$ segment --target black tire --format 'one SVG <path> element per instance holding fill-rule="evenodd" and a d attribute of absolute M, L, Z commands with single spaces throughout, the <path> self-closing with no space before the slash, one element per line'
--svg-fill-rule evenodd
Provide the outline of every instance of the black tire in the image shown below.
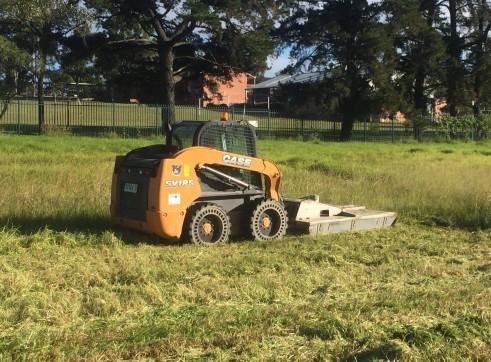
<path fill-rule="evenodd" d="M 210 204 L 205 204 L 198 207 L 192 211 L 191 219 L 189 223 L 189 233 L 190 241 L 196 244 L 203 245 L 208 245 L 227 242 L 229 239 L 231 228 L 230 220 L 224 209 L 216 205 Z"/>
<path fill-rule="evenodd" d="M 255 206 L 252 212 L 250 223 L 250 231 L 255 240 L 261 241 L 282 239 L 286 233 L 288 221 L 286 210 L 282 204 L 273 200 L 264 200 Z"/>

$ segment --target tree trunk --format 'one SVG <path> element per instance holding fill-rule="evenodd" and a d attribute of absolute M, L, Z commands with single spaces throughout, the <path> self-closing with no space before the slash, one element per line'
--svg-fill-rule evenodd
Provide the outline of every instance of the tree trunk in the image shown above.
<path fill-rule="evenodd" d="M 163 126 L 163 132 L 165 135 L 168 125 L 172 126 L 176 122 L 175 111 L 175 81 L 173 71 L 173 64 L 174 56 L 172 47 L 170 46 L 161 45 L 159 49 L 159 58 L 163 83 L 163 90 L 162 94 L 163 110 L 162 118 Z"/>
<path fill-rule="evenodd" d="M 457 28 L 457 7 L 456 0 L 449 0 L 450 33 L 450 37 L 448 47 L 449 61 L 447 71 L 447 99 L 450 116 L 456 116 L 458 112 L 457 108 L 458 100 L 458 86 L 460 82 L 461 70 L 460 52 L 459 45 L 459 40 Z"/>
<path fill-rule="evenodd" d="M 352 132 L 355 119 L 354 111 L 355 103 L 352 98 L 353 90 L 351 94 L 343 99 L 341 104 L 342 106 L 341 111 L 342 109 L 342 123 L 340 139 L 342 141 L 347 141 L 351 140 Z"/>
<path fill-rule="evenodd" d="M 44 132 L 45 124 L 45 119 L 44 96 L 44 89 L 43 85 L 44 81 L 44 68 L 42 71 L 41 68 L 38 76 L 37 87 L 38 112 L 38 131 L 40 135 Z"/>
<path fill-rule="evenodd" d="M 8 99 L 4 99 L 2 100 L 1 101 L 0 116 L 0 121 L 8 110 L 9 103 L 10 105 L 10 100 Z"/>
<path fill-rule="evenodd" d="M 342 125 L 340 139 L 342 141 L 348 141 L 351 139 L 353 127 L 356 116 L 356 110 L 359 109 L 359 105 L 357 105 L 357 100 L 359 95 L 358 76 L 357 69 L 353 61 L 349 60 L 345 68 L 346 70 L 346 78 L 349 82 L 349 92 L 345 93 L 342 97 L 340 102 L 342 115 Z M 351 49 L 354 46 L 350 46 Z"/>
<path fill-rule="evenodd" d="M 423 114 L 426 110 L 425 84 L 428 72 L 427 64 L 420 64 L 417 69 L 415 76 L 414 89 L 414 94 L 413 98 L 414 106 L 418 113 Z M 422 14 L 426 12 L 426 23 L 429 29 L 433 28 L 434 24 L 434 18 L 437 5 L 435 2 L 427 2 L 421 1 L 419 10 Z M 423 42 L 419 47 L 419 53 L 423 54 L 427 49 L 430 45 L 426 38 L 422 38 Z"/>
<path fill-rule="evenodd" d="M 11 99 L 17 94 L 17 72 L 6 71 L 5 86 L 1 91 L 0 96 L 0 120 L 3 118 L 7 111 L 10 104 Z"/>
<path fill-rule="evenodd" d="M 476 68 L 474 76 L 472 101 L 473 115 L 477 116 L 481 115 L 482 111 L 481 112 L 480 100 L 482 93 L 482 76 L 480 70 L 483 54 L 480 51 L 476 53 Z"/>
<path fill-rule="evenodd" d="M 42 134 L 45 130 L 45 118 L 44 95 L 44 79 L 46 71 L 46 67 L 48 55 L 50 40 L 50 32 L 47 24 L 43 29 L 43 34 L 47 34 L 41 37 L 39 42 L 40 54 L 39 71 L 37 83 L 38 116 L 38 122 L 39 134 Z"/>
<path fill-rule="evenodd" d="M 425 86 L 426 72 L 423 66 L 419 66 L 416 75 L 414 85 L 414 106 L 417 111 L 422 114 L 426 109 L 426 103 L 424 91 L 425 91 Z"/>
<path fill-rule="evenodd" d="M 344 142 L 349 140 L 351 139 L 354 122 L 354 118 L 350 112 L 345 112 L 343 113 L 341 130 L 340 140 Z"/>
<path fill-rule="evenodd" d="M 484 30 L 484 12 L 486 8 L 486 0 L 481 0 L 479 6 L 480 8 L 478 12 L 478 40 L 475 49 L 475 62 L 474 75 L 472 104 L 473 110 L 473 114 L 478 117 L 481 113 L 480 99 L 482 94 L 482 90 L 483 80 L 482 70 L 484 55 L 484 42 L 487 37 Z"/>

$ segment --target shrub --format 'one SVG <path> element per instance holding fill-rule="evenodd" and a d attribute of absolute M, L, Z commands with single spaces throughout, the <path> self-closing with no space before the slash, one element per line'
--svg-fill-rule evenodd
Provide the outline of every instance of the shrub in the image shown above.
<path fill-rule="evenodd" d="M 445 114 L 437 124 L 437 131 L 442 138 L 449 140 L 456 139 L 471 140 L 481 140 L 488 139 L 490 135 L 491 125 L 491 115 L 481 115 L 476 117 L 472 115 L 463 115 L 454 117 L 446 115 Z"/>

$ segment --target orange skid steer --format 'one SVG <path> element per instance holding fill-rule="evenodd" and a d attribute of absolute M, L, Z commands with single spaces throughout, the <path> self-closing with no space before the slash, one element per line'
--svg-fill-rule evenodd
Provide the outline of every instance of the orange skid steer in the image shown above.
<path fill-rule="evenodd" d="M 113 222 L 121 227 L 135 229 L 171 240 L 190 241 L 197 244 L 214 244 L 228 241 L 231 236 L 248 235 L 257 240 L 281 239 L 286 233 L 288 228 L 313 234 L 324 234 L 343 231 L 379 228 L 393 225 L 396 220 L 396 213 L 367 210 L 363 207 L 347 206 L 342 207 L 319 203 L 315 198 L 291 199 L 280 197 L 281 172 L 274 163 L 257 157 L 255 129 L 248 122 L 222 121 L 182 121 L 173 126 L 167 133 L 166 144 L 148 146 L 132 150 L 124 156 L 116 156 L 111 193 L 111 215 Z"/>

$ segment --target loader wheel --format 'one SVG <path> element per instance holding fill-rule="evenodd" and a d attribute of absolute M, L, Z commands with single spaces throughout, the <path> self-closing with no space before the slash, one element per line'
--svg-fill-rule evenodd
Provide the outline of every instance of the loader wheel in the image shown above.
<path fill-rule="evenodd" d="M 256 240 L 261 241 L 267 240 L 282 239 L 286 233 L 288 220 L 286 212 L 282 204 L 273 200 L 264 200 L 255 207 L 252 213 L 250 226 L 252 235 Z"/>
<path fill-rule="evenodd" d="M 198 208 L 192 216 L 189 226 L 189 231 L 190 239 L 194 244 L 206 245 L 218 243 L 223 243 L 228 241 L 231 229 L 231 225 L 230 220 L 225 210 L 218 206 L 209 204 L 207 204 Z"/>

